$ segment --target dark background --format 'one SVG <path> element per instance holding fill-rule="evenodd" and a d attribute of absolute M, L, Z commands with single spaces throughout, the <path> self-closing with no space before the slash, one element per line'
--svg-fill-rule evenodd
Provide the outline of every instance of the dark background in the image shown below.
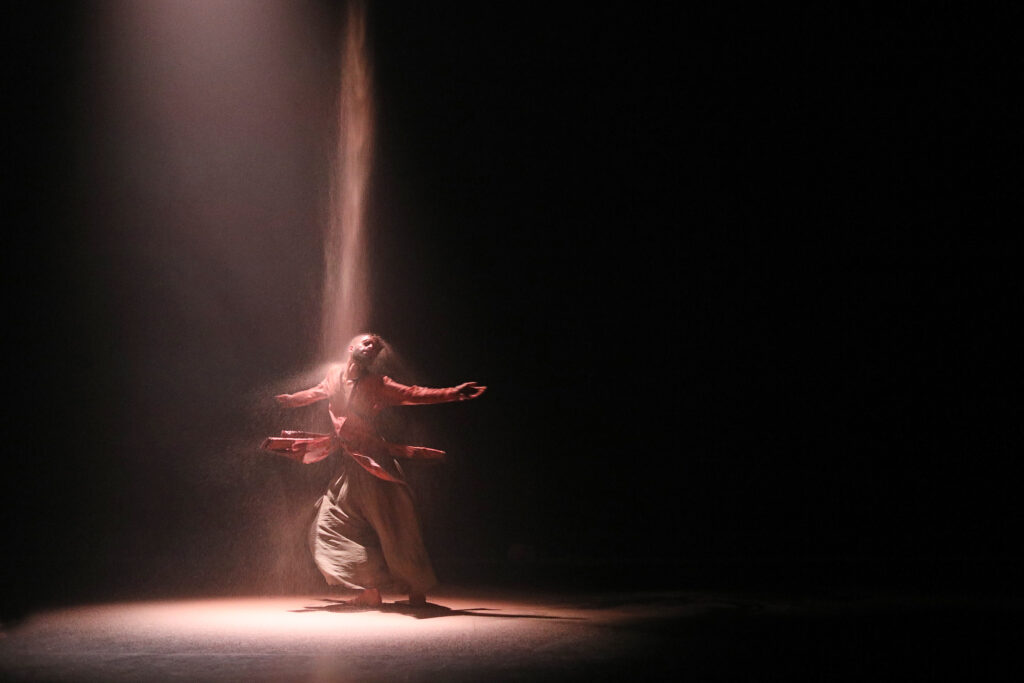
<path fill-rule="evenodd" d="M 1021 420 L 1019 341 L 1012 333 L 1023 293 L 1014 252 L 995 235 L 1018 228 L 1010 198 L 1018 189 L 1020 58 L 1007 39 L 1015 14 L 940 2 L 781 11 L 715 4 L 715 9 L 482 8 L 471 2 L 370 11 L 378 131 L 370 211 L 375 327 L 402 352 L 406 380 L 437 386 L 474 378 L 491 388 L 478 403 L 420 408 L 392 426 L 396 434 L 449 450 L 448 465 L 413 470 L 427 538 L 443 581 L 524 580 L 602 573 L 617 584 L 681 585 L 705 567 L 757 567 L 735 579 L 751 583 L 766 566 L 819 581 L 900 578 L 908 585 L 997 583 L 1020 567 L 1017 460 Z M 5 258 L 9 398 L 3 510 L 5 608 L 116 594 L 304 590 L 317 585 L 301 546 L 304 512 L 326 484 L 330 465 L 303 468 L 257 451 L 263 435 L 292 424 L 266 397 L 299 385 L 316 360 L 322 226 L 340 10 L 320 2 L 320 30 L 308 41 L 306 127 L 295 137 L 305 163 L 283 170 L 269 158 L 227 163 L 228 190 L 290 180 L 290 205 L 279 212 L 269 191 L 262 202 L 223 204 L 223 235 L 188 238 L 189 215 L 173 185 L 148 190 L 128 172 L 159 154 L 160 143 L 134 129 L 128 141 L 97 101 L 108 83 L 87 68 L 97 59 L 86 29 L 98 6 L 24 7 L 8 24 L 7 224 Z"/>

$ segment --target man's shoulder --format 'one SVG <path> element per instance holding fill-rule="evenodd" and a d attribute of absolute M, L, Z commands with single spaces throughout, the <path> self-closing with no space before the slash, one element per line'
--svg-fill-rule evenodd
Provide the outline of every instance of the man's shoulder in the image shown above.
<path fill-rule="evenodd" d="M 341 375 L 344 368 L 343 364 L 332 363 L 327 366 L 323 383 L 328 386 L 332 386 L 340 381 Z"/>

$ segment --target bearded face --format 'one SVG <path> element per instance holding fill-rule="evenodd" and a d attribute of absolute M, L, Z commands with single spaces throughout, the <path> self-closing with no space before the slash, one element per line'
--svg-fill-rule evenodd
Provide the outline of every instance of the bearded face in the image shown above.
<path fill-rule="evenodd" d="M 358 336 L 354 339 L 349 347 L 349 351 L 351 359 L 368 366 L 373 363 L 383 349 L 383 343 L 381 339 L 375 335 L 366 334 Z"/>

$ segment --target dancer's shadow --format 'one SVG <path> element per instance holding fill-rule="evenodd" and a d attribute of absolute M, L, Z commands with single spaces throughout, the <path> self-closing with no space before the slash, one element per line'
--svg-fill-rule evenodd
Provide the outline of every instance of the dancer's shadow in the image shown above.
<path fill-rule="evenodd" d="M 480 607 L 456 610 L 442 605 L 428 602 L 423 605 L 411 605 L 406 601 L 386 602 L 378 606 L 353 605 L 347 601 L 328 598 L 320 598 L 324 605 L 311 605 L 304 608 L 288 611 L 297 613 L 310 612 L 353 613 L 364 612 L 377 612 L 401 614 L 418 619 L 427 619 L 452 616 L 467 616 L 509 618 L 550 619 L 581 619 L 578 617 L 564 617 L 540 614 L 525 614 L 505 613 L 494 608 Z"/>

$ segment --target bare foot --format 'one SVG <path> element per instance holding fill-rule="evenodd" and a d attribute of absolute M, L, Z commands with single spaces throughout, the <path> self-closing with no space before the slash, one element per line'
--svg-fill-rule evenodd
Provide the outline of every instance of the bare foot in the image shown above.
<path fill-rule="evenodd" d="M 354 606 L 363 606 L 374 607 L 381 606 L 382 602 L 379 590 L 374 588 L 364 589 L 352 599 L 346 603 Z"/>

